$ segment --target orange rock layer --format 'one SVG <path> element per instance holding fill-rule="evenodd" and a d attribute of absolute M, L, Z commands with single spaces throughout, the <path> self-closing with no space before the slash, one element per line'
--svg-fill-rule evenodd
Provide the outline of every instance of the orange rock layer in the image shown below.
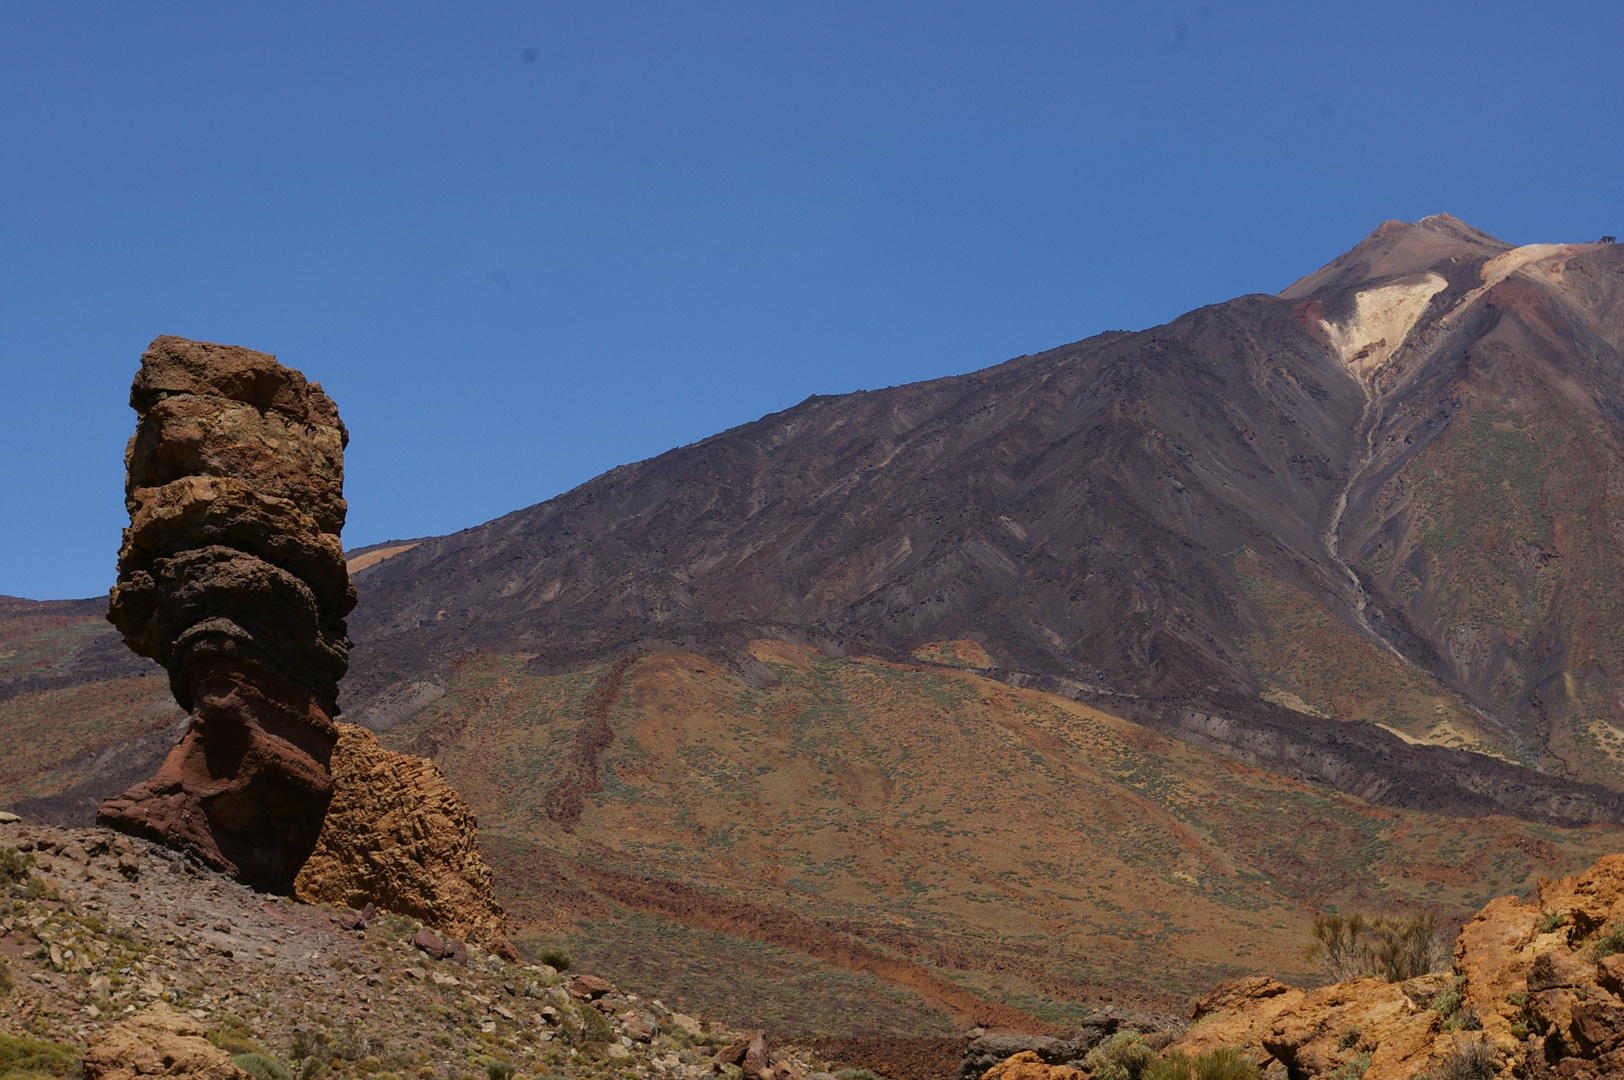
<path fill-rule="evenodd" d="M 383 909 L 414 917 L 446 934 L 513 956 L 505 937 L 505 913 L 494 897 L 493 875 L 480 855 L 476 817 L 431 761 L 386 750 L 367 729 L 341 723 L 331 761 L 334 792 L 316 847 L 295 880 L 295 894 L 308 902 L 325 902 L 361 908 L 370 902 Z"/>

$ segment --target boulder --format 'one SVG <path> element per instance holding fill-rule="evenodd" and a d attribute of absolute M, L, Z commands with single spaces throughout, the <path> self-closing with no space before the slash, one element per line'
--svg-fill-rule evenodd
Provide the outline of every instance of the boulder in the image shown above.
<path fill-rule="evenodd" d="M 1035 1051 L 1022 1051 L 998 1063 L 982 1074 L 983 1080 L 1084 1080 L 1088 1074 L 1074 1066 L 1049 1064 Z"/>
<path fill-rule="evenodd" d="M 519 958 L 505 938 L 505 913 L 494 897 L 494 877 L 480 854 L 477 820 L 433 762 L 383 749 L 369 730 L 339 723 L 331 759 L 334 792 L 315 847 L 298 874 L 293 887 L 300 899 L 358 908 L 366 904 L 416 918 L 442 934 L 484 946 L 513 960 Z M 442 942 L 440 956 L 451 956 L 461 942 Z"/>
<path fill-rule="evenodd" d="M 234 1064 L 229 1054 L 206 1040 L 203 1025 L 160 1004 L 149 1011 L 135 1014 L 91 1041 L 82 1060 L 85 1080 L 148 1080 L 171 1077 L 193 1080 L 250 1080 L 249 1076 Z"/>
<path fill-rule="evenodd" d="M 1032 1055 L 1033 1059 L 1048 1064 L 1063 1064 L 1073 1058 L 1073 1047 L 1068 1041 L 1048 1036 L 992 1033 L 980 1036 L 968 1044 L 962 1057 L 957 1075 L 959 1080 L 977 1080 L 995 1066 L 1018 1055 Z"/>

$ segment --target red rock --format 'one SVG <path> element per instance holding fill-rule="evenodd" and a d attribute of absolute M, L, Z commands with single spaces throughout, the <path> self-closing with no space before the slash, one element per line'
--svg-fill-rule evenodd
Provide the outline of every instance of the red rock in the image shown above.
<path fill-rule="evenodd" d="M 613 991 L 613 985 L 600 977 L 588 974 L 583 974 L 572 980 L 568 987 L 569 993 L 579 999 L 592 1000 L 603 996 Z"/>
<path fill-rule="evenodd" d="M 446 946 L 440 937 L 428 929 L 420 929 L 415 935 L 413 941 L 414 945 L 433 958 L 440 959 L 446 954 Z"/>

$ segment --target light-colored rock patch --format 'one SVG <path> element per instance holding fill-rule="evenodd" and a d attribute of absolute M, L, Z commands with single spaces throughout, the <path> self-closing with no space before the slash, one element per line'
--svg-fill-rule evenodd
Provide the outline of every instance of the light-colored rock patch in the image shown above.
<path fill-rule="evenodd" d="M 1434 296 L 1447 287 L 1447 281 L 1435 272 L 1355 294 L 1355 315 L 1344 324 L 1336 324 L 1322 319 L 1322 325 L 1344 362 L 1355 375 L 1363 377 L 1380 368 L 1401 345 Z"/>

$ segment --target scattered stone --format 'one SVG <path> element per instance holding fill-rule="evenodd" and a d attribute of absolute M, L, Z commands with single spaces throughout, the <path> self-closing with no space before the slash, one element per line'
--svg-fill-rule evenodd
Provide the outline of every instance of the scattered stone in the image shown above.
<path fill-rule="evenodd" d="M 7 824 L 20 822 L 22 818 L 13 813 L 5 811 L 0 811 L 0 824 Z"/>

